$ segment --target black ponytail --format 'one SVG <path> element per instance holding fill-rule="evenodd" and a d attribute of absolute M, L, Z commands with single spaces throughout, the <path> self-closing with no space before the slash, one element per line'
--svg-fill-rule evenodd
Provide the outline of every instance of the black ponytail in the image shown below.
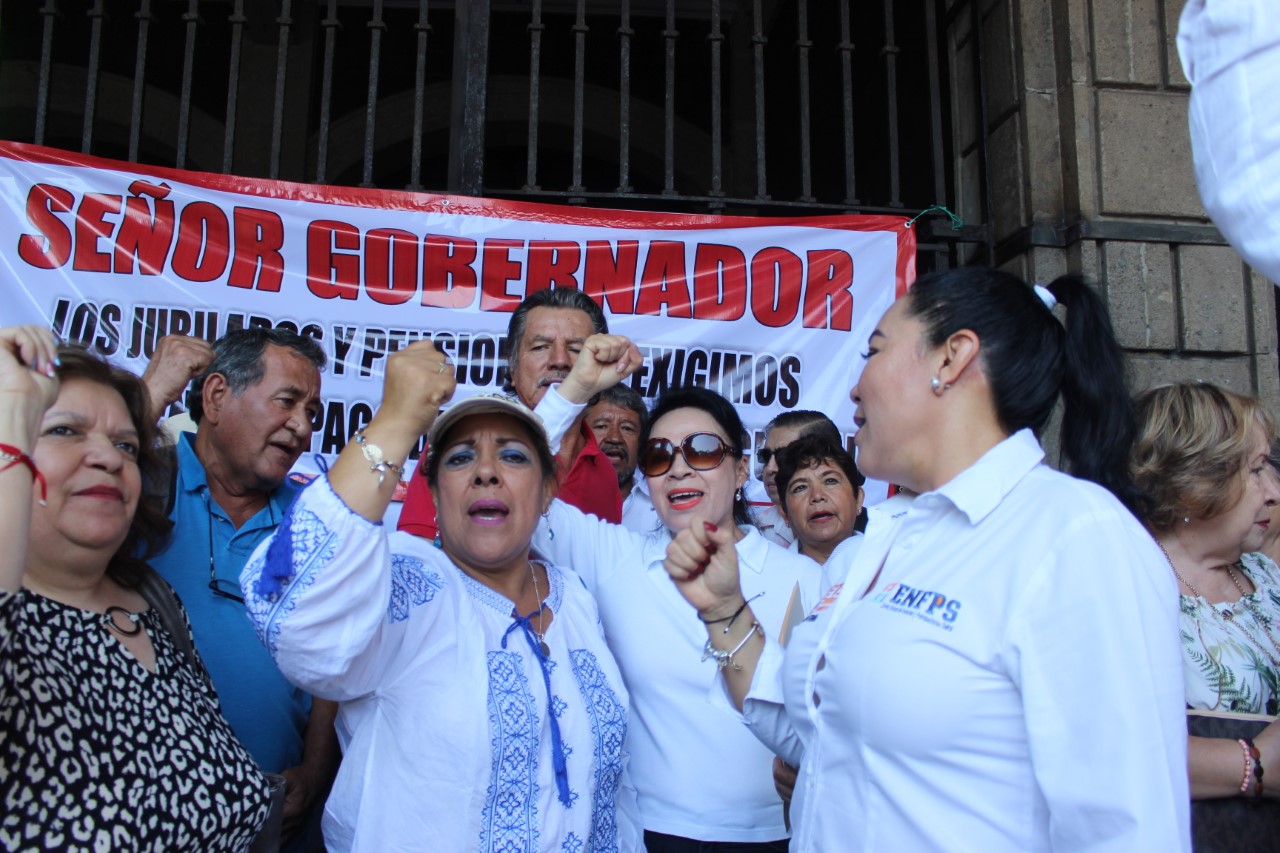
<path fill-rule="evenodd" d="M 937 347 L 958 330 L 970 329 L 981 339 L 982 369 L 991 388 L 997 419 L 1008 434 L 1027 427 L 1039 435 L 1048 421 L 1060 394 L 1063 400 L 1062 447 L 1067 472 L 1106 487 L 1132 511 L 1140 509 L 1141 495 L 1128 475 L 1128 454 L 1134 437 L 1131 404 L 1125 384 L 1123 358 L 1103 302 L 1078 276 L 1059 277 L 1047 289 L 1066 309 L 1066 323 L 1061 323 L 1032 287 L 1010 273 L 979 267 L 965 267 L 922 277 L 911 290 L 907 312 L 922 321 L 928 345 Z"/>
<path fill-rule="evenodd" d="M 1060 436 L 1062 452 L 1069 471 L 1074 475 L 1103 485 L 1140 518 L 1145 517 L 1146 500 L 1129 473 L 1129 457 L 1136 434 L 1132 403 L 1126 384 L 1123 354 L 1115 337 L 1107 309 L 1101 298 L 1078 276 L 1064 276 L 1051 283 L 1048 289 L 1066 309 L 1064 351 L 1065 367 L 1061 391 L 1064 407 Z"/>

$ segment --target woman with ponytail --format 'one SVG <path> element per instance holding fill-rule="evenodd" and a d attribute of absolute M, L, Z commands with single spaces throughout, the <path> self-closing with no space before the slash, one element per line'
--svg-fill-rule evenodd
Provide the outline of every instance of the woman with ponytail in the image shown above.
<path fill-rule="evenodd" d="M 883 316 L 869 340 L 863 372 L 853 391 L 860 470 L 920 494 L 907 510 L 871 512 L 865 541 L 848 564 L 845 579 L 791 633 L 786 647 L 761 636 L 740 591 L 734 548 L 715 525 L 690 524 L 668 548 L 667 570 L 710 628 L 708 656 L 718 663 L 728 698 L 762 741 L 800 771 L 791 808 L 792 850 L 1075 850 L 1189 850 L 1188 796 L 1176 592 L 1160 550 L 1132 514 L 1142 500 L 1128 476 L 1127 459 L 1134 432 L 1121 355 L 1101 300 L 1077 277 L 1034 288 L 1005 272 L 968 267 L 925 277 Z M 1045 465 L 1038 437 L 1061 400 L 1063 473 Z M 716 621 L 738 612 L 728 631 Z"/>

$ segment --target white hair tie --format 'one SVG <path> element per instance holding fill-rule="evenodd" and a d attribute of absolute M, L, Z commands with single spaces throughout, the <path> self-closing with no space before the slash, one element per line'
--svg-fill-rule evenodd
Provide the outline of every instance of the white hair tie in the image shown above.
<path fill-rule="evenodd" d="M 1052 311 L 1057 304 L 1057 300 L 1053 293 L 1046 287 L 1040 284 L 1034 284 L 1033 288 L 1036 294 L 1046 307 Z"/>

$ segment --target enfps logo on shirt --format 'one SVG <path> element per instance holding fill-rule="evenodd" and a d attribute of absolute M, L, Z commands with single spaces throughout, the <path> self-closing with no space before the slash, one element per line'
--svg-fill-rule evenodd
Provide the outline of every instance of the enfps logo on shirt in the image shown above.
<path fill-rule="evenodd" d="M 913 588 L 900 582 L 892 582 L 885 586 L 872 600 L 884 610 L 912 615 L 930 624 L 948 631 L 953 631 L 961 606 L 961 601 L 949 598 L 941 592 Z"/>

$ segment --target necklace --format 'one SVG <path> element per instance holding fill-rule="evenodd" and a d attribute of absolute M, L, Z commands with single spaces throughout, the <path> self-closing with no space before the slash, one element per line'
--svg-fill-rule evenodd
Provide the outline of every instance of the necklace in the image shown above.
<path fill-rule="evenodd" d="M 1271 620 L 1259 610 L 1234 572 L 1232 564 L 1225 564 L 1220 568 L 1225 568 L 1229 577 L 1242 596 L 1230 609 L 1219 610 L 1211 605 L 1209 606 L 1224 619 L 1226 623 L 1235 627 L 1272 661 L 1273 666 L 1280 668 L 1280 659 L 1264 644 L 1241 622 L 1235 619 L 1235 607 L 1241 604 L 1249 611 L 1275 651 L 1280 654 L 1280 647 L 1273 635 L 1271 628 Z M 1177 579 L 1198 598 L 1204 599 L 1200 592 L 1184 578 L 1180 574 L 1163 544 L 1157 541 Z"/>
<path fill-rule="evenodd" d="M 121 635 L 128 637 L 137 636 L 142 630 L 139 614 L 132 613 L 123 607 L 113 605 L 106 608 L 101 617 L 102 622 L 104 626 Z M 122 627 L 116 620 L 116 613 L 123 615 L 129 627 Z"/>
<path fill-rule="evenodd" d="M 535 635 L 539 642 L 540 651 L 545 658 L 549 658 L 551 653 L 550 647 L 545 640 L 545 634 L 543 618 L 544 603 L 538 586 L 534 564 L 530 561 L 529 563 L 530 571 L 538 604 L 538 625 Z"/>

